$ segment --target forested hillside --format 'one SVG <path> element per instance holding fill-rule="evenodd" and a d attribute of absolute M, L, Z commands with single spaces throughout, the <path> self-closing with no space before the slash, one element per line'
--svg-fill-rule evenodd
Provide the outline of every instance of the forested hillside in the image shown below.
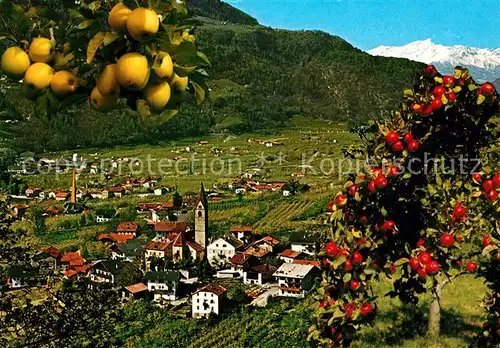
<path fill-rule="evenodd" d="M 409 87 L 422 65 L 406 60 L 371 56 L 355 48 L 343 39 L 322 32 L 273 30 L 259 26 L 254 19 L 224 3 L 214 0 L 191 0 L 192 9 L 199 15 L 200 22 L 196 32 L 201 49 L 207 54 L 213 65 L 209 72 L 211 76 L 211 98 L 200 109 L 193 103 L 184 104 L 180 114 L 161 126 L 144 126 L 138 119 L 137 115 L 124 107 L 108 114 L 98 114 L 87 105 L 81 105 L 49 120 L 34 118 L 32 104 L 19 96 L 19 90 L 1 87 L 0 115 L 2 119 L 16 119 L 21 121 L 13 126 L 3 124 L 2 134 L 12 133 L 11 140 L 18 150 L 42 150 L 159 142 L 169 141 L 180 137 L 206 134 L 211 131 L 230 132 L 256 131 L 279 126 L 286 126 L 289 119 L 297 114 L 318 118 L 356 122 L 379 117 L 398 104 L 403 87 Z"/>

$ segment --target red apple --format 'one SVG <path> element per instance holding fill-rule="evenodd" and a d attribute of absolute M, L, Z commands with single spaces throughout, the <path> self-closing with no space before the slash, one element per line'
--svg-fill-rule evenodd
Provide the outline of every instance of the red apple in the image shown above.
<path fill-rule="evenodd" d="M 328 204 L 327 207 L 327 211 L 329 212 L 333 212 L 334 210 L 335 203 L 332 199 Z"/>
<path fill-rule="evenodd" d="M 348 189 L 348 193 L 349 195 L 354 197 L 358 189 L 358 186 L 356 185 L 350 185 Z"/>
<path fill-rule="evenodd" d="M 483 247 L 486 247 L 494 243 L 491 242 L 491 238 L 489 234 L 488 234 L 483 237 L 482 242 Z"/>
<path fill-rule="evenodd" d="M 409 263 L 411 269 L 414 270 L 418 270 L 420 267 L 419 261 L 415 258 L 410 258 Z"/>
<path fill-rule="evenodd" d="M 413 134 L 409 132 L 404 135 L 404 141 L 407 145 L 408 144 L 412 141 L 414 140 Z"/>
<path fill-rule="evenodd" d="M 425 105 L 423 110 L 423 114 L 426 115 L 431 115 L 433 113 L 433 109 L 431 105 Z"/>
<path fill-rule="evenodd" d="M 419 146 L 419 145 L 418 141 L 414 140 L 412 141 L 408 144 L 408 151 L 410 152 L 414 152 L 418 150 Z"/>
<path fill-rule="evenodd" d="M 345 248 L 341 248 L 338 253 L 341 256 L 348 256 L 348 252 Z"/>
<path fill-rule="evenodd" d="M 392 274 L 396 273 L 396 266 L 395 268 L 394 264 L 390 263 L 392 264 L 387 265 L 389 266 L 387 267 Z"/>
<path fill-rule="evenodd" d="M 442 245 L 448 248 L 453 246 L 454 242 L 454 238 L 452 234 L 448 233 L 444 233 L 440 238 L 440 241 Z"/>
<path fill-rule="evenodd" d="M 421 114 L 423 111 L 423 106 L 422 104 L 414 103 L 412 105 L 411 103 L 411 107 L 410 105 L 412 111 L 417 114 Z"/>
<path fill-rule="evenodd" d="M 393 231 L 396 227 L 396 225 L 393 221 L 389 220 L 388 220 L 384 222 L 380 228 L 381 231 L 385 232 L 389 231 Z"/>
<path fill-rule="evenodd" d="M 360 222 L 360 223 L 364 224 L 364 225 L 368 223 L 368 217 L 366 215 L 362 215 L 364 216 L 361 216 L 359 220 Z"/>
<path fill-rule="evenodd" d="M 352 317 L 353 314 L 356 309 L 356 304 L 354 303 L 349 303 L 351 304 L 346 304 L 344 307 L 345 312 L 347 317 Z"/>
<path fill-rule="evenodd" d="M 417 249 L 418 248 L 425 244 L 425 240 L 421 239 L 417 242 L 416 247 L 417 245 Z"/>
<path fill-rule="evenodd" d="M 472 174 L 472 178 L 475 183 L 478 184 L 482 182 L 482 173 L 477 172 Z"/>
<path fill-rule="evenodd" d="M 359 289 L 360 285 L 360 283 L 359 282 L 355 280 L 351 280 L 350 282 L 350 286 L 351 290 L 355 291 Z"/>
<path fill-rule="evenodd" d="M 359 264 L 363 262 L 363 258 L 361 254 L 357 251 L 355 251 L 352 256 L 352 263 L 355 264 Z"/>
<path fill-rule="evenodd" d="M 493 189 L 494 187 L 493 181 L 491 180 L 487 180 L 485 181 L 484 181 L 482 186 L 485 191 L 488 191 Z"/>
<path fill-rule="evenodd" d="M 335 199 L 335 204 L 339 207 L 344 207 L 347 203 L 347 196 L 344 194 L 339 194 Z"/>
<path fill-rule="evenodd" d="M 482 94 L 487 95 L 491 95 L 495 92 L 495 88 L 493 84 L 486 82 L 488 83 L 485 83 L 481 86 L 481 90 Z"/>
<path fill-rule="evenodd" d="M 493 187 L 495 189 L 500 188 L 500 174 L 496 174 L 492 179 Z"/>
<path fill-rule="evenodd" d="M 364 303 L 360 308 L 360 313 L 365 316 L 369 315 L 373 310 L 373 307 L 371 303 L 367 302 L 368 303 Z"/>
<path fill-rule="evenodd" d="M 441 99 L 441 97 L 445 94 L 446 90 L 443 86 L 436 86 L 433 91 L 433 94 L 435 98 Z"/>
<path fill-rule="evenodd" d="M 428 264 L 432 259 L 431 255 L 430 254 L 426 252 L 423 252 L 419 254 L 418 257 L 419 262 L 424 265 Z"/>
<path fill-rule="evenodd" d="M 426 272 L 429 274 L 434 274 L 438 272 L 440 267 L 439 263 L 438 262 L 434 260 L 435 261 L 430 261 L 426 266 Z"/>
<path fill-rule="evenodd" d="M 367 186 L 369 191 L 373 193 L 376 192 L 376 188 L 375 181 L 373 180 L 369 182 Z"/>
<path fill-rule="evenodd" d="M 443 77 L 443 85 L 448 88 L 452 88 L 455 83 L 455 78 L 453 76 L 447 75 Z"/>
<path fill-rule="evenodd" d="M 472 273 L 476 271 L 478 266 L 477 263 L 473 262 L 474 261 L 470 261 L 466 264 L 466 268 L 468 272 Z"/>
<path fill-rule="evenodd" d="M 345 270 L 348 271 L 352 270 L 353 267 L 352 262 L 351 260 L 347 259 L 345 262 Z"/>
<path fill-rule="evenodd" d="M 441 99 L 434 99 L 431 103 L 431 107 L 433 111 L 438 111 L 443 105 Z"/>
<path fill-rule="evenodd" d="M 426 278 L 427 274 L 426 270 L 422 268 L 420 268 L 419 270 L 418 268 L 418 272 L 417 270 L 419 276 L 422 278 Z"/>
<path fill-rule="evenodd" d="M 391 166 L 389 170 L 388 176 L 389 175 L 391 177 L 397 177 L 400 173 L 401 171 L 399 167 L 395 166 Z"/>
<path fill-rule="evenodd" d="M 404 150 L 404 145 L 402 141 L 399 141 L 395 142 L 392 146 L 392 150 L 395 152 L 400 152 Z"/>
<path fill-rule="evenodd" d="M 387 187 L 388 183 L 388 179 L 383 175 L 379 175 L 375 180 L 375 185 L 376 189 L 383 189 Z"/>
<path fill-rule="evenodd" d="M 392 145 L 395 143 L 399 140 L 399 134 L 395 131 L 391 131 L 386 135 L 385 140 L 385 141 L 388 145 Z"/>
<path fill-rule="evenodd" d="M 466 208 L 459 202 L 457 202 L 453 210 L 453 216 L 455 216 L 457 218 L 461 218 L 465 216 L 467 211 L 466 212 Z"/>
<path fill-rule="evenodd" d="M 432 65 L 428 65 L 425 69 L 424 71 L 427 76 L 433 77 L 438 73 L 436 68 Z"/>
<path fill-rule="evenodd" d="M 498 194 L 496 190 L 491 189 L 491 190 L 486 191 L 485 194 L 484 193 L 486 199 L 491 202 L 495 201 L 498 197 Z"/>
<path fill-rule="evenodd" d="M 319 306 L 321 308 L 326 308 L 328 304 L 327 301 L 322 301 Z"/>
<path fill-rule="evenodd" d="M 336 243 L 331 241 L 326 244 L 325 251 L 327 256 L 330 257 L 334 257 L 337 255 L 338 249 L 337 245 Z"/>
<path fill-rule="evenodd" d="M 456 94 L 452 91 L 450 91 L 447 95 L 447 99 L 451 102 L 455 102 L 456 100 Z"/>

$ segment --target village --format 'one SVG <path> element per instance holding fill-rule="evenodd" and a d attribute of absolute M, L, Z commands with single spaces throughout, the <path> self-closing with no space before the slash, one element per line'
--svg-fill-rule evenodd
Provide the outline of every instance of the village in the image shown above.
<path fill-rule="evenodd" d="M 47 282 L 79 281 L 90 289 L 108 289 L 116 291 L 123 300 L 148 299 L 159 306 L 183 310 L 188 317 L 203 318 L 222 313 L 230 308 L 232 301 L 228 300 L 226 284 L 240 284 L 244 285 L 245 305 L 266 306 L 269 298 L 278 297 L 304 298 L 318 280 L 320 272 L 319 262 L 314 259 L 319 247 L 317 240 L 303 232 L 292 232 L 286 245 L 270 234 L 260 234 L 250 225 L 232 225 L 222 234 L 212 235 L 209 226 L 209 203 L 223 202 L 227 197 L 274 194 L 285 198 L 310 188 L 305 184 L 295 185 L 295 179 L 305 176 L 301 173 L 293 173 L 291 183 L 261 180 L 258 168 L 248 170 L 222 187 L 216 185 L 206 191 L 202 182 L 198 194 L 182 198 L 173 188 L 161 185 L 161 177 L 155 176 L 136 178 L 123 176 L 123 183 L 101 188 L 78 188 L 77 178 L 82 169 L 77 163 L 79 159 L 75 154 L 66 169 L 66 173 L 72 173 L 71 189 L 44 190 L 40 187 L 30 186 L 20 195 L 12 196 L 11 214 L 18 220 L 30 219 L 29 211 L 32 202 L 45 202 L 44 218 L 89 214 L 88 201 L 110 201 L 124 197 L 149 198 L 147 202 L 135 205 L 136 221 L 120 221 L 117 225 L 107 225 L 116 215 L 115 209 L 98 209 L 92 212 L 97 224 L 109 226 L 106 232 L 95 234 L 95 240 L 101 243 L 106 252 L 99 258 L 86 257 L 81 250 L 66 250 L 50 245 L 42 247 L 29 269 L 10 268 L 7 285 L 12 291 L 28 287 L 42 286 Z M 84 168 L 90 174 L 97 174 L 99 170 L 97 164 Z M 165 202 L 167 195 L 173 199 Z"/>

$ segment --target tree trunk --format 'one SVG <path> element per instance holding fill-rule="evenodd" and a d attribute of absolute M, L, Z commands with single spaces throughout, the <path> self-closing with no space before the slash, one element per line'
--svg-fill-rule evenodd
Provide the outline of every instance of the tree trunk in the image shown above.
<path fill-rule="evenodd" d="M 444 284 L 438 281 L 436 286 L 435 286 L 433 294 L 432 293 L 433 299 L 429 307 L 428 320 L 428 336 L 432 338 L 438 338 L 440 334 L 440 326 L 441 314 L 440 299 L 442 287 Z"/>

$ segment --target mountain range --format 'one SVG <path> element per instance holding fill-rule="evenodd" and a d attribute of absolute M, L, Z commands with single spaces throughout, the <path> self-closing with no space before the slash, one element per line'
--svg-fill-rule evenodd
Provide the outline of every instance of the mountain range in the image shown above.
<path fill-rule="evenodd" d="M 377 56 L 404 58 L 427 64 L 433 64 L 442 74 L 452 74 L 453 68 L 457 65 L 468 68 L 474 78 L 479 81 L 494 81 L 500 78 L 500 48 L 494 49 L 476 48 L 459 45 L 453 46 L 447 46 L 435 43 L 430 39 L 420 41 L 416 41 L 403 46 L 380 46 L 368 51 L 368 53 Z"/>

